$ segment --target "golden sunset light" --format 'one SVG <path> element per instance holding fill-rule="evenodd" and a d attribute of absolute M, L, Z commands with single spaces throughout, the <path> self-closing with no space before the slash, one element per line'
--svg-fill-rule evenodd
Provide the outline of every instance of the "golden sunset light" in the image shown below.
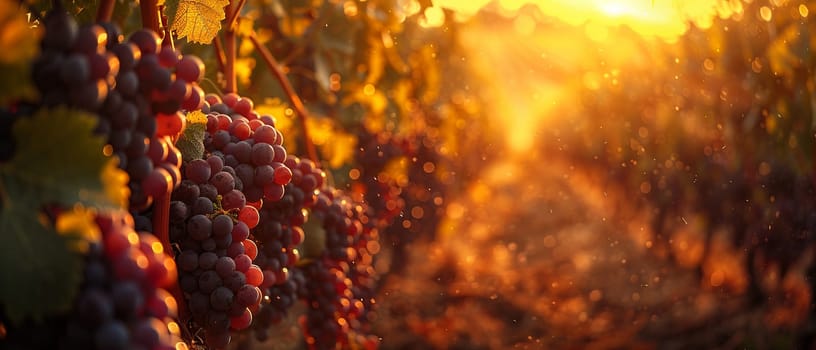
<path fill-rule="evenodd" d="M 729 350 L 816 349 L 816 29 L 814 0 L 0 0 L 0 350 L 315 350 L 698 349 Z"/>

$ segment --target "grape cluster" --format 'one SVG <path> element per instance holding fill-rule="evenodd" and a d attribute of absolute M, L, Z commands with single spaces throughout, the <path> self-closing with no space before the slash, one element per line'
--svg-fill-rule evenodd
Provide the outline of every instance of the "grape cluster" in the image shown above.
<path fill-rule="evenodd" d="M 446 186 L 442 183 L 436 169 L 441 165 L 441 156 L 436 146 L 439 142 L 427 134 L 419 133 L 409 140 L 404 140 L 401 145 L 404 156 L 411 160 L 406 170 L 408 182 L 401 190 L 401 202 L 404 207 L 401 214 L 394 223 L 383 228 L 383 238 L 388 240 L 387 244 L 392 254 L 390 272 L 399 274 L 405 271 L 407 255 L 409 251 L 411 242 L 424 237 L 431 240 L 435 239 L 435 232 L 444 214 L 445 190 Z"/>
<path fill-rule="evenodd" d="M 292 181 L 285 186 L 285 194 L 280 201 L 265 204 L 261 210 L 261 224 L 251 232 L 259 247 L 259 255 L 255 262 L 263 269 L 265 278 L 263 287 L 266 298 L 253 325 L 257 339 L 262 340 L 267 338 L 267 332 L 271 326 L 280 322 L 296 301 L 298 287 L 303 285 L 302 274 L 295 274 L 295 267 L 301 256 L 297 247 L 304 241 L 305 235 L 303 228 L 308 216 L 308 208 L 317 203 L 316 189 L 324 186 L 326 174 L 312 162 L 289 154 L 284 164 L 292 171 Z"/>
<path fill-rule="evenodd" d="M 358 137 L 360 145 L 355 159 L 359 166 L 358 171 L 357 181 L 363 185 L 365 202 L 377 213 L 377 218 L 380 226 L 387 226 L 400 216 L 405 206 L 403 196 L 403 186 L 394 179 L 383 174 L 391 161 L 405 155 L 402 142 L 387 133 L 373 133 L 366 131 L 358 132 Z"/>
<path fill-rule="evenodd" d="M 2 310 L 0 310 L 0 322 L 10 326 L 6 337 L 0 337 L 0 348 L 25 350 L 34 349 L 145 349 L 172 350 L 181 339 L 179 325 L 173 320 L 177 315 L 176 299 L 164 288 L 170 288 L 175 283 L 177 271 L 173 259 L 164 252 L 162 245 L 152 234 L 134 231 L 132 217 L 125 212 L 105 212 L 95 214 L 94 230 L 99 229 L 101 239 L 90 242 L 84 258 L 82 283 L 74 300 L 73 307 L 68 312 L 50 316 L 42 322 L 27 322 L 16 327 L 2 320 Z M 61 215 L 58 209 L 51 212 L 55 218 Z"/>
<path fill-rule="evenodd" d="M 373 320 L 371 311 L 374 309 L 377 283 L 377 275 L 374 266 L 376 254 L 380 251 L 379 230 L 370 220 L 365 206 L 357 205 L 352 208 L 352 218 L 362 224 L 363 231 L 354 236 L 351 246 L 353 253 L 348 265 L 349 265 L 347 275 L 351 282 L 351 291 L 354 298 L 353 301 L 356 305 L 352 321 L 352 328 L 357 330 L 358 335 L 370 334 L 370 326 Z"/>
<path fill-rule="evenodd" d="M 292 172 L 283 163 L 288 154 L 283 146 L 283 136 L 275 127 L 275 120 L 269 116 L 259 116 L 253 109 L 253 103 L 250 99 L 240 97 L 236 94 L 228 93 L 222 99 L 215 95 L 207 95 L 205 98 L 208 106 L 202 110 L 209 110 L 204 144 L 206 151 L 223 159 L 225 165 L 234 168 L 236 188 L 244 193 L 248 202 L 271 201 L 278 201 L 283 197 L 285 185 L 291 180 Z"/>
<path fill-rule="evenodd" d="M 354 220 L 352 206 L 352 202 L 339 191 L 331 189 L 324 189 L 318 193 L 316 202 L 312 209 L 311 215 L 313 215 L 317 221 L 321 223 L 325 238 L 325 245 L 323 254 L 330 259 L 337 261 L 348 261 L 354 257 L 353 249 L 350 248 L 355 236 L 359 234 L 363 231 L 363 226 L 358 220 Z"/>
<path fill-rule="evenodd" d="M 349 331 L 348 320 L 342 316 L 348 313 L 352 296 L 351 291 L 348 287 L 350 282 L 343 271 L 337 268 L 331 260 L 325 258 L 312 262 L 302 268 L 305 279 L 305 285 L 300 291 L 301 298 L 305 301 L 308 308 L 305 317 L 300 320 L 302 329 L 310 349 L 330 349 L 335 348 L 335 344 L 349 345 L 347 335 Z"/>
<path fill-rule="evenodd" d="M 280 323 L 287 314 L 289 309 L 294 306 L 298 300 L 299 296 L 298 292 L 304 288 L 306 283 L 305 277 L 300 269 L 288 269 L 286 273 L 287 279 L 283 282 L 278 282 L 264 290 L 264 298 L 253 322 L 252 327 L 254 333 L 255 339 L 262 342 L 268 340 L 271 327 Z"/>
<path fill-rule="evenodd" d="M 230 329 L 239 330 L 247 328 L 252 320 L 252 310 L 257 308 L 262 296 L 259 287 L 263 281 L 263 274 L 260 268 L 251 261 L 257 257 L 257 248 L 254 242 L 248 239 L 251 228 L 258 225 L 259 215 L 255 207 L 247 205 L 244 195 L 235 187 L 234 169 L 223 164 L 223 160 L 217 155 L 211 155 L 206 159 L 193 160 L 184 165 L 184 179 L 178 189 L 174 190 L 170 207 L 171 241 L 177 242 L 179 249 L 176 259 L 180 271 L 179 284 L 186 297 L 193 320 L 205 331 L 205 341 L 208 346 L 219 348 L 226 346 L 230 340 Z"/>
<path fill-rule="evenodd" d="M 71 349 L 173 349 L 180 338 L 178 324 L 173 321 L 177 312 L 176 299 L 165 289 L 173 285 L 176 279 L 176 270 L 174 260 L 164 253 L 162 244 L 150 233 L 137 233 L 133 228 L 132 218 L 126 214 L 97 214 L 96 222 L 102 234 L 102 241 L 91 244 L 84 268 L 84 281 L 71 314 L 68 318 L 64 336 L 60 343 L 60 348 Z"/>
<path fill-rule="evenodd" d="M 250 231 L 259 225 L 261 218 L 258 209 L 281 199 L 284 194 L 284 187 L 291 179 L 292 173 L 283 163 L 286 157 L 280 132 L 274 128 L 274 120 L 270 117 L 258 117 L 252 110 L 252 101 L 228 93 L 223 100 L 210 94 L 201 111 L 208 112 L 204 144 L 206 153 L 204 159 L 193 159 L 183 165 L 183 179 L 179 187 L 173 192 L 171 206 L 171 241 L 178 243 L 177 262 L 181 271 L 179 283 L 188 299 L 188 305 L 194 321 L 204 331 L 205 344 L 217 348 L 226 346 L 230 340 L 230 330 L 242 330 L 250 325 L 262 299 L 261 287 L 268 287 L 274 276 L 265 276 L 260 267 L 252 262 L 258 258 L 259 249 L 250 237 Z M 213 111 L 213 109 L 231 113 L 231 115 Z M 227 104 L 237 108 L 227 110 Z"/>
<path fill-rule="evenodd" d="M 314 235 L 323 235 L 323 251 L 311 262 L 302 267 L 305 283 L 304 287 L 299 290 L 299 295 L 308 305 L 306 316 L 301 322 L 309 348 L 319 349 L 330 348 L 335 344 L 347 344 L 350 340 L 357 344 L 370 343 L 373 339 L 366 339 L 364 335 L 367 308 L 373 306 L 373 258 L 368 249 L 377 247 L 369 246 L 368 242 L 376 242 L 377 234 L 367 215 L 367 208 L 362 204 L 353 202 L 340 191 L 329 188 L 325 188 L 318 192 L 316 202 L 312 208 L 310 220 L 320 223 L 320 229 L 307 231 L 307 239 L 312 240 Z M 361 339 L 351 339 L 350 334 L 360 335 Z"/>
<path fill-rule="evenodd" d="M 66 105 L 99 115 L 98 133 L 104 135 L 111 147 L 108 152 L 117 156 L 120 162 L 119 166 L 129 173 L 131 194 L 130 207 L 135 213 L 147 209 L 155 197 L 163 195 L 180 182 L 180 153 L 166 136 L 175 136 L 182 130 L 184 120 L 177 110 L 181 107 L 197 110 L 203 103 L 203 92 L 196 82 L 203 76 L 203 63 L 193 56 L 181 56 L 169 46 L 162 47 L 158 34 L 148 30 L 138 30 L 126 42 L 116 26 L 108 23 L 79 27 L 66 11 L 53 10 L 44 19 L 45 28 L 41 54 L 33 64 L 33 79 L 42 97 L 41 103 L 47 106 Z"/>
<path fill-rule="evenodd" d="M 420 237 L 427 236 L 432 239 L 437 226 L 444 213 L 445 193 L 439 189 L 445 188 L 438 175 L 437 169 L 442 161 L 437 148 L 439 141 L 428 133 L 419 133 L 410 138 L 398 137 L 387 132 L 375 133 L 364 131 L 358 133 L 361 146 L 356 155 L 356 160 L 359 166 L 357 181 L 361 186 L 365 201 L 376 215 L 372 217 L 376 226 L 382 229 L 382 238 L 386 240 L 392 255 L 390 273 L 401 273 L 405 267 L 406 254 L 410 243 Z M 388 174 L 389 163 L 398 157 L 409 161 L 403 178 L 395 178 Z"/>
<path fill-rule="evenodd" d="M 56 10 L 48 13 L 44 21 L 45 31 L 41 44 L 41 54 L 35 61 L 33 67 L 33 80 L 42 96 L 42 103 L 47 106 L 68 105 L 89 111 L 95 111 L 102 108 L 108 94 L 115 83 L 115 78 L 119 72 L 120 62 L 115 54 L 106 50 L 108 35 L 103 27 L 96 25 L 79 28 L 76 22 L 67 12 Z"/>

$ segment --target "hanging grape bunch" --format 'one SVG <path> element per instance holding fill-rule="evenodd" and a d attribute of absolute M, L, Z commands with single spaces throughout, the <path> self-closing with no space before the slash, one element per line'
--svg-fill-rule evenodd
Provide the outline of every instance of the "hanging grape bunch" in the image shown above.
<path fill-rule="evenodd" d="M 180 153 L 166 136 L 175 137 L 183 127 L 183 118 L 178 111 L 181 107 L 192 110 L 200 108 L 204 93 L 196 83 L 203 77 L 203 65 L 199 59 L 189 55 L 179 58 L 179 54 L 169 46 L 162 46 L 162 41 L 156 33 L 144 29 L 133 33 L 126 42 L 116 26 L 109 23 L 79 27 L 67 12 L 57 9 L 47 14 L 41 55 L 33 65 L 33 81 L 41 92 L 43 104 L 47 106 L 68 105 L 99 115 L 98 133 L 106 136 L 111 148 L 110 152 L 118 157 L 120 167 L 129 173 L 131 193 L 130 206 L 136 212 L 146 210 L 156 197 L 162 195 L 179 183 Z"/>
<path fill-rule="evenodd" d="M 258 210 L 283 198 L 285 185 L 291 180 L 292 172 L 283 163 L 287 153 L 281 145 L 284 136 L 274 127 L 274 120 L 268 116 L 259 116 L 252 109 L 252 100 L 228 93 L 223 100 L 210 94 L 203 110 L 210 112 L 202 122 L 203 129 L 202 147 L 192 147 L 204 151 L 199 159 L 191 155 L 183 166 L 183 179 L 180 187 L 172 194 L 170 241 L 177 243 L 180 251 L 176 258 L 181 270 L 179 283 L 188 300 L 189 309 L 196 324 L 193 329 L 204 329 L 204 341 L 209 347 L 224 347 L 231 339 L 230 330 L 237 331 L 247 328 L 251 323 L 263 296 L 261 289 L 274 281 L 274 276 L 266 276 L 260 267 L 252 262 L 258 257 L 258 247 L 249 232 L 259 226 L 261 218 Z"/>
<path fill-rule="evenodd" d="M 290 155 L 285 159 L 285 164 L 292 174 L 291 182 L 285 186 L 284 197 L 279 201 L 265 204 L 261 211 L 261 224 L 252 231 L 253 236 L 258 243 L 259 255 L 255 262 L 264 270 L 264 290 L 265 298 L 260 311 L 253 324 L 257 339 L 262 341 L 267 339 L 269 329 L 280 322 L 298 299 L 297 292 L 304 284 L 302 273 L 295 268 L 300 258 L 300 251 L 296 248 L 304 241 L 305 235 L 303 227 L 308 217 L 308 211 L 317 201 L 317 189 L 324 187 L 326 174 L 309 160 Z"/>

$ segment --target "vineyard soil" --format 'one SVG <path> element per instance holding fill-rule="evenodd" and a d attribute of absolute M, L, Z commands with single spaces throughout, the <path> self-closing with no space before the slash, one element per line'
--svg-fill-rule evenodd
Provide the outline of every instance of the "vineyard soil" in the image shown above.
<path fill-rule="evenodd" d="M 675 349 L 706 345 L 726 334 L 746 332 L 755 314 L 738 309 L 745 303 L 744 297 L 699 281 L 698 271 L 692 267 L 683 268 L 665 257 L 652 242 L 646 210 L 627 206 L 628 195 L 619 188 L 603 183 L 601 174 L 572 166 L 568 160 L 548 157 L 546 163 L 538 159 L 517 160 L 492 166 L 471 192 L 453 201 L 439 241 L 417 243 L 411 250 L 409 274 L 389 279 L 382 288 L 377 326 L 385 349 L 430 348 L 484 349 L 519 348 L 653 348 L 656 344 Z M 678 249 L 681 254 L 703 243 L 693 238 L 674 243 L 669 249 Z M 692 340 L 686 337 L 683 331 L 703 328 Z"/>

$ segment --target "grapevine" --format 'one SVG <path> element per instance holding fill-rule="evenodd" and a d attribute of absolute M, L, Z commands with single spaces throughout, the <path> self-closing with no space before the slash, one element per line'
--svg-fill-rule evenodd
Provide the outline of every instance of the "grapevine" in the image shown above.
<path fill-rule="evenodd" d="M 536 348 L 813 348 L 816 343 L 816 241 L 816 68 L 813 3 L 763 0 L 668 5 L 654 0 L 648 10 L 636 1 L 572 3 L 498 0 L 488 3 L 419 0 L 315 1 L 251 0 L 26 0 L 0 2 L 0 349 L 219 349 Z"/>
<path fill-rule="evenodd" d="M 128 206 L 137 217 L 100 214 L 96 224 L 103 234 L 87 233 L 89 250 L 85 254 L 84 278 L 73 309 L 68 315 L 46 315 L 52 328 L 68 347 L 99 348 L 123 348 L 136 341 L 149 348 L 173 347 L 176 342 L 222 349 L 230 343 L 230 334 L 250 327 L 263 299 L 269 300 L 270 287 L 287 283 L 286 265 L 294 268 L 298 256 L 294 247 L 303 240 L 302 228 L 294 241 L 289 230 L 283 257 L 277 257 L 278 269 L 270 268 L 275 251 L 270 242 L 261 246 L 264 270 L 252 263 L 258 256 L 259 247 L 250 238 L 250 231 L 263 222 L 265 229 L 275 212 L 267 210 L 262 218 L 258 210 L 284 198 L 285 188 L 294 174 L 283 162 L 288 157 L 273 117 L 254 112 L 252 100 L 230 93 L 222 97 L 205 95 L 196 83 L 205 75 L 202 61 L 193 55 L 183 55 L 157 33 L 156 18 L 143 14 L 144 29 L 134 32 L 126 42 L 115 24 L 106 23 L 79 27 L 58 1 L 55 8 L 46 13 L 40 57 L 32 63 L 32 81 L 42 96 L 39 101 L 24 102 L 3 113 L 7 131 L 39 104 L 45 108 L 64 106 L 96 115 L 94 132 L 108 145 L 97 150 L 117 159 L 119 168 L 128 171 Z M 12 346 L 23 346 L 34 341 L 28 333 L 10 323 L 12 335 L 3 341 Z M 299 174 L 296 182 L 305 184 L 307 194 L 322 186 L 323 174 Z M 4 147 L 4 161 L 16 160 L 18 134 L 11 133 Z M 241 5 L 229 19 L 228 39 L 234 48 L 233 24 Z M 99 21 L 111 17 L 110 3 L 99 9 Z M 176 276 L 175 264 L 164 255 L 164 249 L 170 247 L 181 272 Z M 141 233 L 139 240 L 132 229 L 138 226 L 157 234 Z M 190 129 L 183 132 L 188 116 L 210 114 L 190 121 Z M 149 1 L 142 4 L 142 11 L 155 12 Z M 163 290 L 153 291 L 157 287 L 172 288 L 174 296 Z M 293 299 L 295 290 L 289 286 L 289 294 Z M 183 153 L 174 146 L 179 140 Z M 233 66 L 234 55 L 226 65 Z M 3 323 L 19 321 L 4 318 Z M 149 265 L 140 263 L 145 256 Z M 4 308 L 3 314 L 15 315 Z"/>

